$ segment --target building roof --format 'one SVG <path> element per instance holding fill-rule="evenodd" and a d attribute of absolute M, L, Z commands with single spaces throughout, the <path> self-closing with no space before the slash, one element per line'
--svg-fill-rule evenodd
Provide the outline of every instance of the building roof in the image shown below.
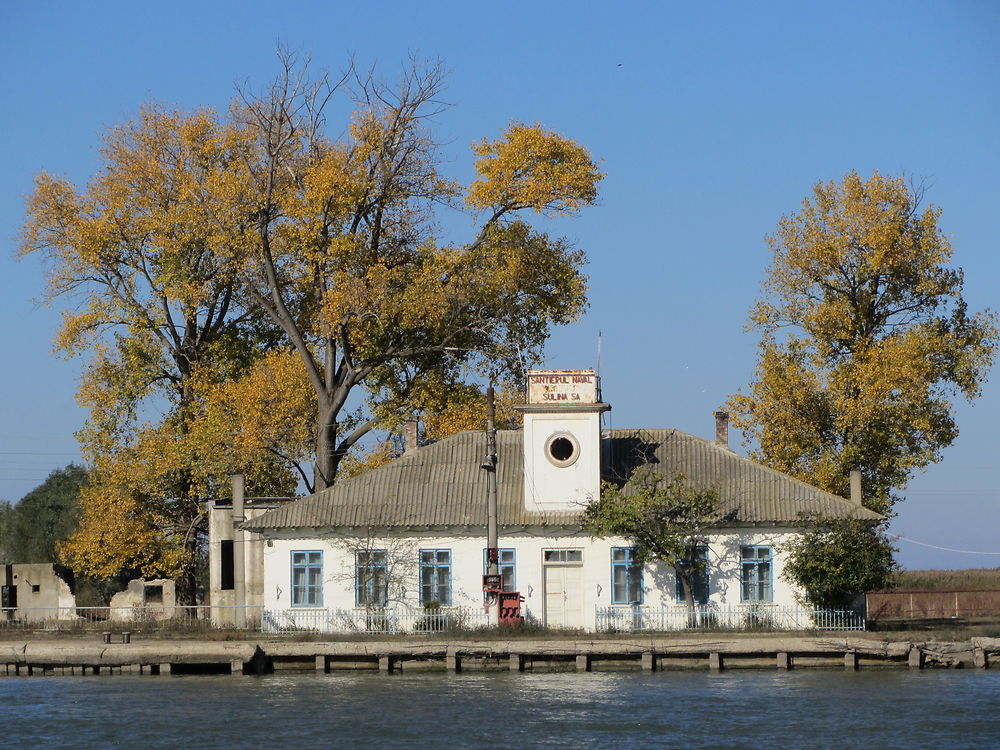
<path fill-rule="evenodd" d="M 388 464 L 340 482 L 313 495 L 269 511 L 242 524 L 246 530 L 259 531 L 353 527 L 439 528 L 446 527 L 486 527 L 486 472 L 479 467 L 487 451 L 483 432 L 463 432 L 405 454 Z M 643 466 L 669 477 L 681 472 L 697 488 L 717 487 L 725 511 L 737 511 L 737 523 L 784 525 L 801 521 L 805 516 L 880 520 L 878 514 L 743 457 L 718 444 L 671 429 L 646 430 L 606 430 L 603 442 L 605 480 L 622 482 Z M 535 512 L 525 509 L 523 488 L 522 431 L 504 430 L 497 433 L 498 520 L 501 527 L 545 526 L 580 527 L 580 511 Z"/>

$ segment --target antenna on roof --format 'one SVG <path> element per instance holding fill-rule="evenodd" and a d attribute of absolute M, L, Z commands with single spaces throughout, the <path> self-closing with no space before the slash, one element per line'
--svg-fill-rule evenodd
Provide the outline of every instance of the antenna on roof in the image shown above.
<path fill-rule="evenodd" d="M 602 348 L 602 332 L 599 328 L 597 335 L 597 358 L 595 371 L 596 373 L 596 380 L 598 400 L 603 400 L 600 372 L 601 372 Z M 603 411 L 599 416 L 599 421 L 600 429 L 604 428 L 605 413 Z"/>
<path fill-rule="evenodd" d="M 602 333 L 599 328 L 597 336 L 597 351 L 596 374 L 599 380 L 600 376 L 601 365 L 602 345 Z"/>

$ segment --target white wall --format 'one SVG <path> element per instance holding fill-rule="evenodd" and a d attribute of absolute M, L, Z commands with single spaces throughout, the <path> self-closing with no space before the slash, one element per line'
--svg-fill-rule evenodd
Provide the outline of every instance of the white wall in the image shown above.
<path fill-rule="evenodd" d="M 355 607 L 355 549 L 387 549 L 396 567 L 391 576 L 400 584 L 390 592 L 391 605 L 419 608 L 419 549 L 451 549 L 453 606 L 482 607 L 482 586 L 484 537 L 474 536 L 416 533 L 409 536 L 366 539 L 341 535 L 316 538 L 274 538 L 264 548 L 264 605 L 270 609 L 291 609 L 291 552 L 296 551 L 323 551 L 323 607 L 349 609 Z M 537 534 L 500 535 L 500 547 L 516 549 L 516 586 L 525 599 L 526 611 L 544 623 L 544 594 L 543 551 L 549 549 L 580 549 L 583 553 L 583 607 L 588 628 L 593 626 L 595 608 L 611 606 L 611 547 L 630 546 L 622 539 L 591 539 L 588 535 L 544 536 Z M 711 601 L 722 606 L 740 605 L 740 546 L 747 545 L 773 546 L 773 604 L 781 606 L 794 606 L 796 590 L 782 578 L 785 557 L 780 548 L 793 534 L 782 529 L 741 529 L 709 536 L 709 566 Z M 681 603 L 675 599 L 675 575 L 663 566 L 647 566 L 643 573 L 644 604 L 653 608 Z"/>
<path fill-rule="evenodd" d="M 579 511 L 581 507 L 600 493 L 600 465 L 601 457 L 600 412 L 576 412 L 566 409 L 561 411 L 529 412 L 524 413 L 523 447 L 524 445 L 524 506 L 530 511 L 559 510 Z M 577 459 L 570 466 L 554 466 L 546 456 L 546 445 L 551 436 L 569 434 L 576 440 L 579 450 Z"/>

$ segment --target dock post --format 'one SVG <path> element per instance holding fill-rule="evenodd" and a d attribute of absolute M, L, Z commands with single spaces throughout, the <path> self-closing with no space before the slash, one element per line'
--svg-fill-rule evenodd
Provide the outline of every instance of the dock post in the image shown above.
<path fill-rule="evenodd" d="M 789 653 L 785 652 L 779 652 L 777 655 L 777 668 L 780 670 L 790 670 L 792 667 L 792 662 Z"/>
<path fill-rule="evenodd" d="M 244 664 L 242 659 L 232 659 L 230 662 L 231 675 L 244 675 Z"/>
<path fill-rule="evenodd" d="M 713 652 L 709 654 L 709 669 L 712 671 L 721 671 L 724 667 L 724 662 L 721 653 L 717 652 Z"/>
<path fill-rule="evenodd" d="M 169 663 L 161 663 L 157 665 L 159 675 L 170 675 L 172 671 L 171 664 Z"/>
<path fill-rule="evenodd" d="M 921 669 L 924 667 L 925 655 L 920 647 L 911 647 L 908 656 L 908 666 L 912 669 Z"/>
<path fill-rule="evenodd" d="M 448 672 L 457 673 L 461 671 L 461 658 L 457 653 L 449 651 L 446 655 L 446 668 Z"/>
<path fill-rule="evenodd" d="M 656 668 L 655 653 L 651 651 L 641 653 L 641 663 L 643 671 L 655 671 Z"/>
<path fill-rule="evenodd" d="M 379 671 L 381 672 L 392 673 L 394 666 L 394 660 L 392 656 L 386 655 L 378 656 Z"/>
<path fill-rule="evenodd" d="M 591 662 L 590 655 L 586 654 L 578 654 L 576 657 L 576 672 L 587 672 L 591 671 Z"/>
<path fill-rule="evenodd" d="M 973 650 L 974 664 L 976 668 L 989 669 L 989 659 L 986 650 L 980 645 L 976 645 Z"/>
<path fill-rule="evenodd" d="M 328 668 L 327 659 L 326 655 L 315 655 L 315 671 L 319 672 L 324 673 L 328 672 Z"/>
<path fill-rule="evenodd" d="M 520 672 L 524 670 L 524 666 L 523 657 L 519 654 L 513 653 L 509 655 L 509 671 Z"/>
<path fill-rule="evenodd" d="M 858 656 L 856 652 L 852 651 L 844 654 L 844 664 L 845 670 L 852 671 L 856 671 L 858 668 Z"/>

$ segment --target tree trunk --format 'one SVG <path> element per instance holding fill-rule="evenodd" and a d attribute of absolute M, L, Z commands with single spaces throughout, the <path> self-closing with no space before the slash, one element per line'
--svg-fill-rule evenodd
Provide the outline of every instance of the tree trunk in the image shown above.
<path fill-rule="evenodd" d="M 316 457 L 314 468 L 313 492 L 318 492 L 332 485 L 336 472 L 338 462 L 336 454 L 338 431 L 329 408 L 321 405 L 318 411 L 316 431 Z"/>
<path fill-rule="evenodd" d="M 693 586 L 691 580 L 691 569 L 688 567 L 676 569 L 681 582 L 686 605 L 688 609 L 688 628 L 696 628 L 698 625 L 698 621 L 693 594 Z"/>
<path fill-rule="evenodd" d="M 197 604 L 197 575 L 198 565 L 197 534 L 191 534 L 185 542 L 183 569 L 175 581 L 175 590 L 176 604 L 180 606 L 192 606 Z"/>

